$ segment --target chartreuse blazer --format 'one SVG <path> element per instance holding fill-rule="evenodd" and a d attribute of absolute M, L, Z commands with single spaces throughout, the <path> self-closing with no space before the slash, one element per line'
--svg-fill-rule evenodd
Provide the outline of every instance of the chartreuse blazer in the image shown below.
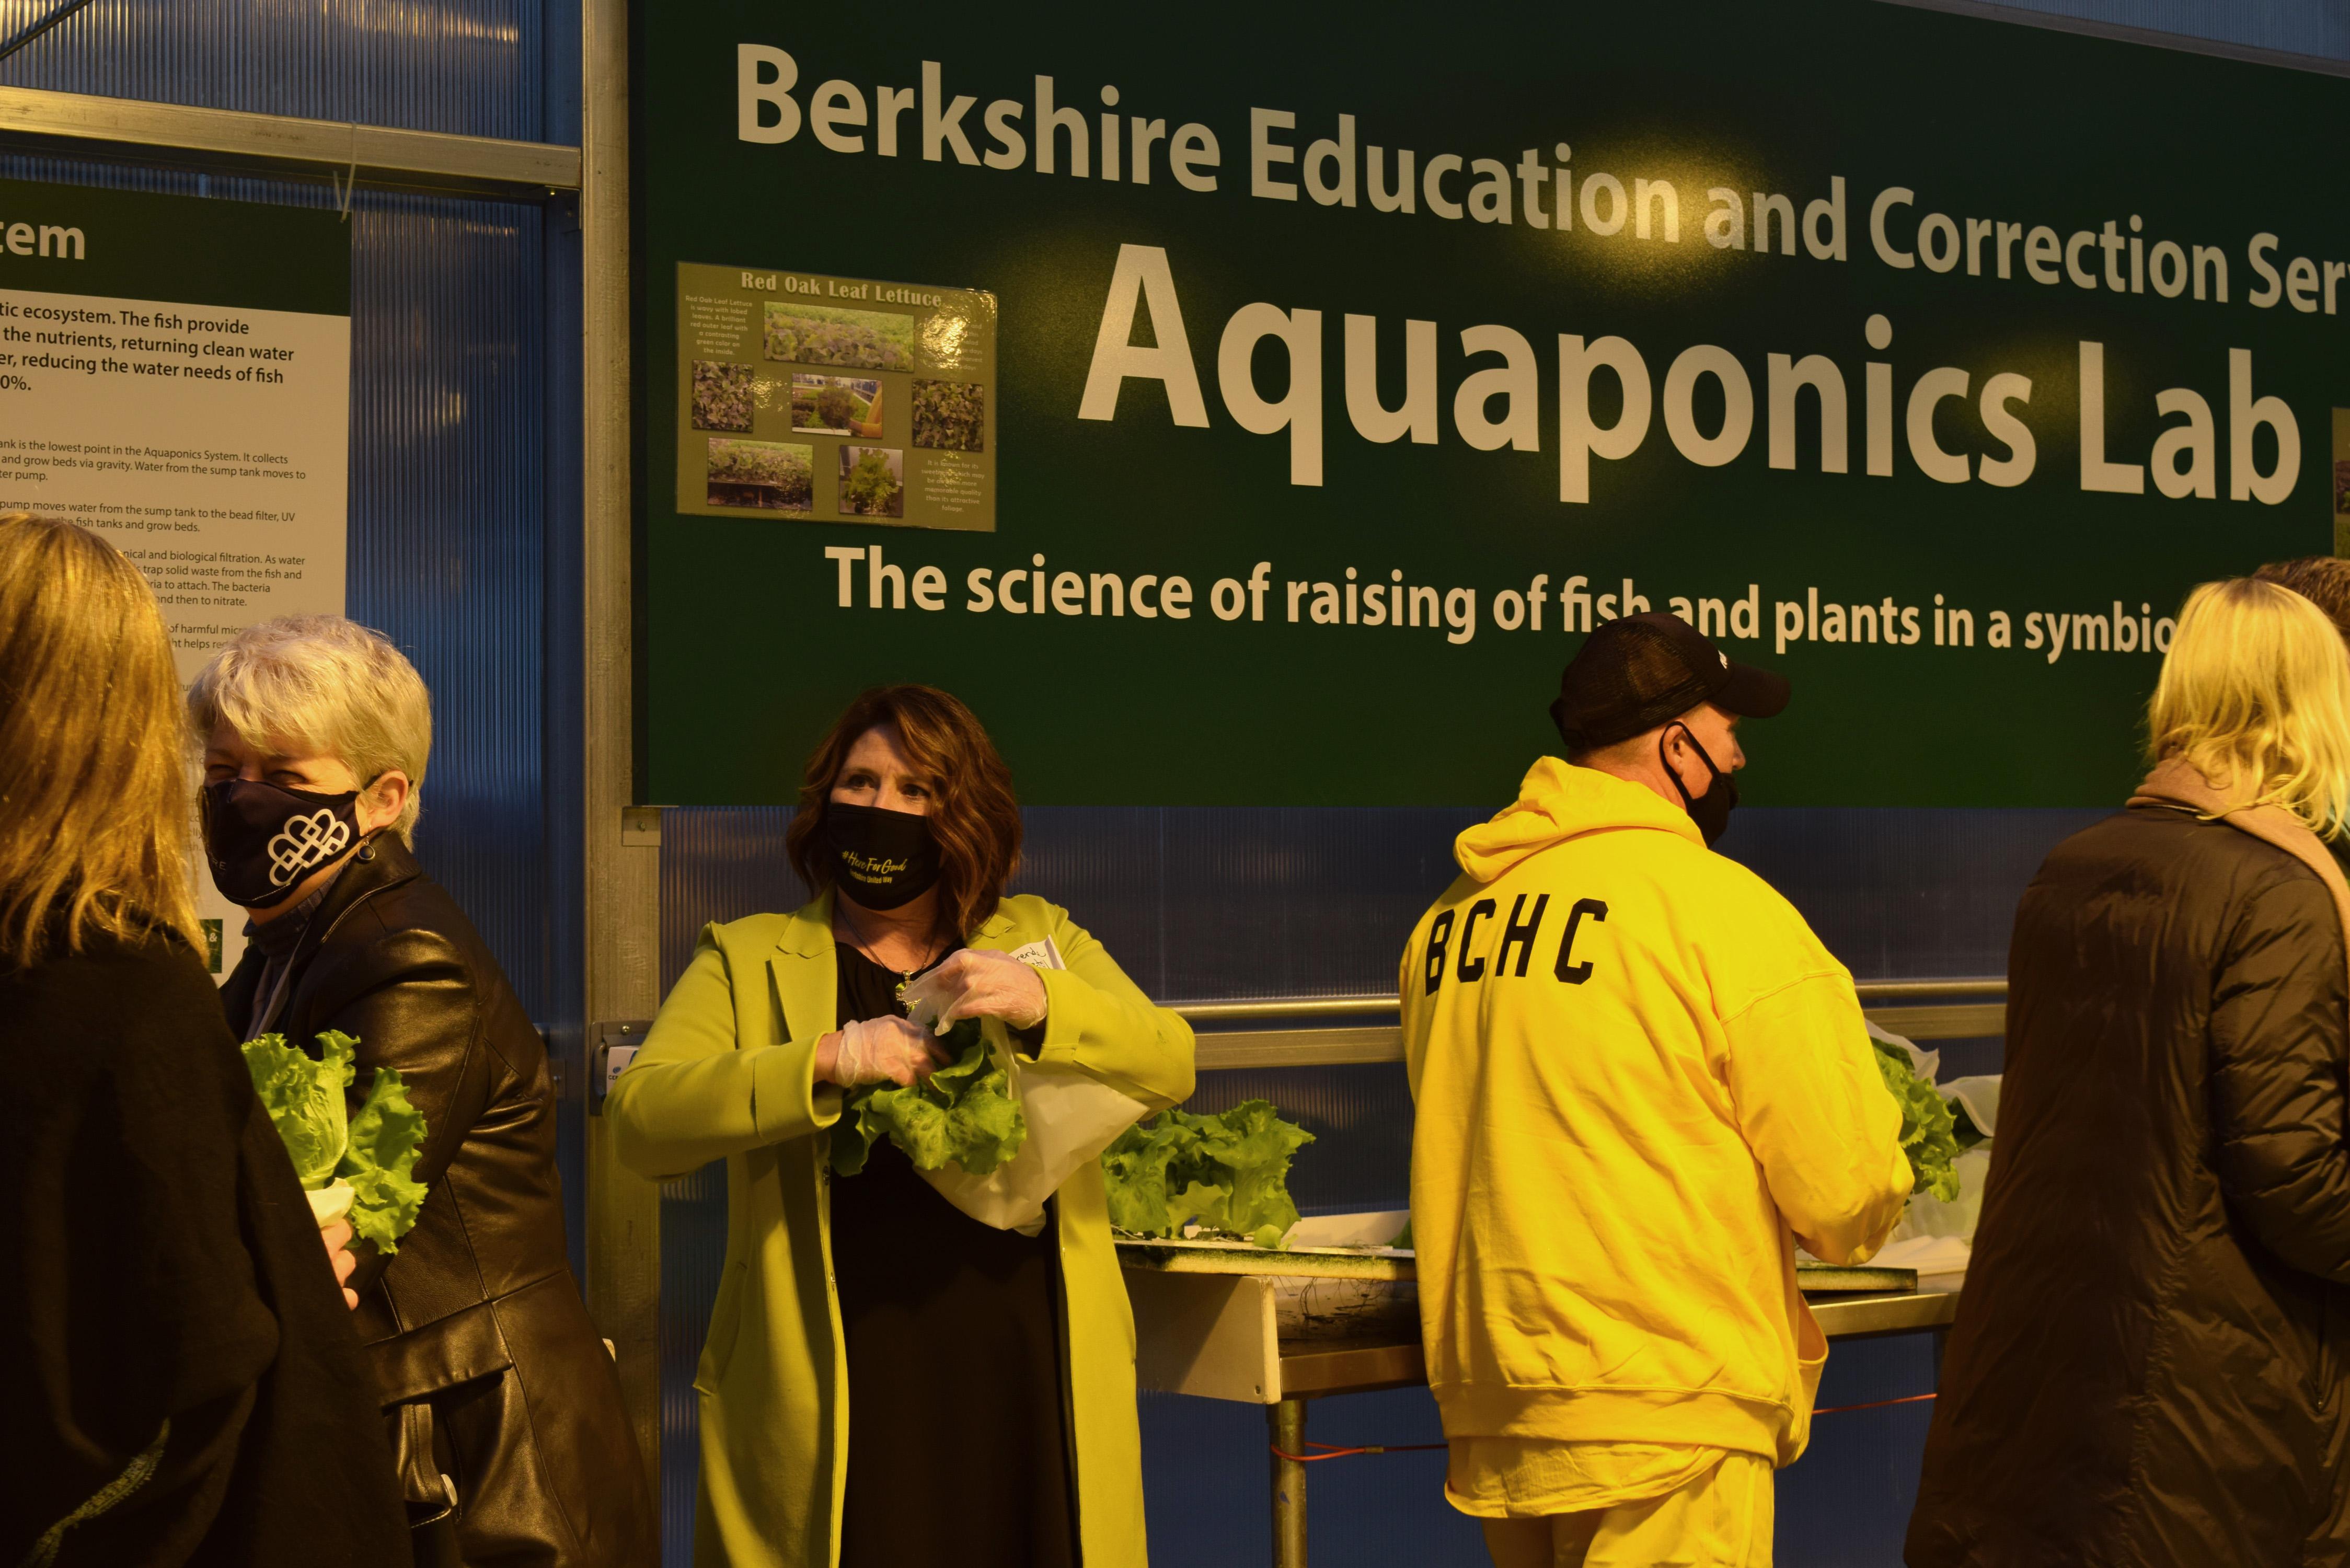
<path fill-rule="evenodd" d="M 729 1231 L 725 1268 L 696 1379 L 702 1426 L 696 1563 L 736 1568 L 829 1568 L 837 1563 L 848 1439 L 845 1350 L 830 1253 L 828 1130 L 840 1115 L 841 1090 L 814 1080 L 815 1044 L 837 1025 L 836 952 L 829 893 L 792 915 L 764 914 L 708 929 L 637 1056 L 618 1080 L 607 1106 L 621 1161 L 650 1179 L 681 1176 L 723 1157 L 729 1170 Z M 1089 1568 L 1142 1568 L 1146 1556 L 1131 1312 L 1113 1248 L 1101 1169 L 1088 1163 L 1062 1185 L 1055 1206 L 1066 1337 L 1065 1363 L 1083 1556 Z M 1193 1089 L 1193 1033 L 1177 1014 L 1152 1005 L 1103 948 L 1060 908 L 1024 895 L 1003 899 L 969 945 L 1005 952 L 1050 937 L 1067 968 L 1042 971 L 1049 1003 L 1037 1060 L 1071 1064 L 1157 1109 L 1184 1101 Z"/>

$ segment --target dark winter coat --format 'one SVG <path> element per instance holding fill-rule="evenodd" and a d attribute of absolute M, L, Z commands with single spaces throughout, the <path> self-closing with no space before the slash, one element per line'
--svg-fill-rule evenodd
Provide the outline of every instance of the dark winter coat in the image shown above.
<path fill-rule="evenodd" d="M 658 1562 L 657 1531 L 639 1448 L 627 1418 L 612 1360 L 586 1312 L 567 1257 L 556 1157 L 556 1112 L 543 1042 L 472 924 L 398 841 L 383 837 L 349 862 L 309 918 L 290 959 L 286 998 L 269 1028 L 306 1045 L 327 1028 L 357 1037 L 355 1096 L 366 1091 L 379 1064 L 397 1068 L 428 1126 L 415 1174 L 430 1186 L 418 1224 L 388 1259 L 360 1251 L 359 1325 L 372 1355 L 379 1395 L 398 1432 L 403 1482 L 412 1508 L 429 1514 L 445 1474 L 456 1488 L 455 1537 L 468 1568 L 638 1568 Z M 240 1026 L 250 1015 L 263 956 L 251 947 L 222 992 L 230 1020 Z"/>
<path fill-rule="evenodd" d="M 367 1363 L 299 1181 L 220 1015 L 213 981 L 176 935 L 126 941 L 102 937 L 26 968 L 0 967 L 0 1066 L 5 1066 L 5 1136 L 0 1136 L 0 1563 L 24 1563 L 38 1540 L 126 1475 L 146 1478 L 112 1507 L 62 1532 L 55 1567 L 407 1568 L 410 1546 L 390 1452 L 367 1383 Z"/>
<path fill-rule="evenodd" d="M 2021 901 L 2012 950 L 2006 1075 L 1981 1224 L 1947 1355 L 1906 1557 L 1911 1568 L 2278 1568 L 2345 1563 L 2345 1419 L 2350 1419 L 2350 1150 L 2345 1147 L 2345 964 L 2342 924 L 2325 882 L 2295 856 L 2235 827 L 2165 806 L 2137 805 L 2061 844 Z"/>

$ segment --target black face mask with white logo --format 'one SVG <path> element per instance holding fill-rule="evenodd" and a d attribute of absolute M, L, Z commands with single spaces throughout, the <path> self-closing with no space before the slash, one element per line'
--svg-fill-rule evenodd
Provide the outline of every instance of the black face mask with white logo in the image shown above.
<path fill-rule="evenodd" d="M 200 796 L 207 857 L 216 888 L 232 902 L 248 909 L 269 909 L 286 900 L 311 872 L 340 857 L 361 837 L 355 805 L 361 791 L 329 794 L 293 790 L 255 780 L 227 779 L 206 784 Z"/>
<path fill-rule="evenodd" d="M 1730 815 L 1738 804 L 1738 790 L 1732 776 L 1717 766 L 1707 751 L 1685 724 L 1669 725 L 1659 740 L 1659 763 L 1680 795 L 1684 807 L 1699 829 L 1707 846 L 1711 847 L 1726 831 Z M 1709 786 L 1701 795 L 1692 797 L 1665 753 L 1665 743 L 1673 729 L 1679 728 L 1709 770 L 1711 780 Z"/>
<path fill-rule="evenodd" d="M 941 869 L 939 850 L 929 818 L 920 815 L 830 802 L 825 804 L 825 829 L 835 857 L 837 888 L 860 907 L 876 911 L 899 909 L 931 888 L 938 880 Z"/>

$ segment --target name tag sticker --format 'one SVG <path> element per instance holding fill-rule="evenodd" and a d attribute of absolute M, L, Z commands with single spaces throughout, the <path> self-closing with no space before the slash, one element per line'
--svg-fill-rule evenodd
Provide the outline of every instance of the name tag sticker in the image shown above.
<path fill-rule="evenodd" d="M 1066 967 L 1062 955 L 1052 939 L 1048 937 L 1011 950 L 1008 956 L 1039 970 L 1065 971 Z"/>

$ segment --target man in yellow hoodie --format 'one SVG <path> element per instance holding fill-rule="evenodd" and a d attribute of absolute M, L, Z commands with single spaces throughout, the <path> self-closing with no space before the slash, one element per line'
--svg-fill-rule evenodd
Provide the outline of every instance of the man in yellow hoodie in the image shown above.
<path fill-rule="evenodd" d="M 1883 1244 L 1912 1186 L 1895 1103 L 1877 1076 L 1851 978 L 1783 898 L 1745 867 L 1711 852 L 1735 801 L 1739 719 L 1776 715 L 1789 696 L 1784 678 L 1734 663 L 1678 617 L 1643 613 L 1602 624 L 1567 668 L 1554 711 L 1570 760 L 1537 760 L 1512 805 L 1457 840 L 1461 876 L 1418 924 L 1399 966 L 1404 1030 L 1417 1112 L 1411 1194 L 1427 1366 L 1451 1445 L 1448 1500 L 1481 1521 L 1498 1568 L 1765 1568 L 1772 1562 L 1773 1470 L 1802 1453 L 1826 1343 L 1797 1290 L 1794 1247 L 1836 1263 L 1862 1261 Z"/>

